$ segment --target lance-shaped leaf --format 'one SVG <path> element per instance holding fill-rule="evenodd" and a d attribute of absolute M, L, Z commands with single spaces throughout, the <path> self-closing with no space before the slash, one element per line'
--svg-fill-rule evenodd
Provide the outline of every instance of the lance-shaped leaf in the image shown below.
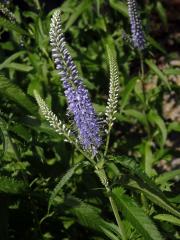
<path fill-rule="evenodd" d="M 116 163 L 121 165 L 121 171 L 123 166 L 130 174 L 133 178 L 136 177 L 136 181 L 132 181 L 127 185 L 133 188 L 134 188 L 137 193 L 137 190 L 145 194 L 147 198 L 148 198 L 155 204 L 159 206 L 172 214 L 176 215 L 176 216 L 180 217 L 180 214 L 176 208 L 170 204 L 170 203 L 166 197 L 161 191 L 158 187 L 142 170 L 136 162 L 135 160 L 129 157 L 123 156 L 119 156 L 115 157 L 110 157 L 111 160 Z"/>
<path fill-rule="evenodd" d="M 5 96 L 16 103 L 27 111 L 32 114 L 36 114 L 36 111 L 37 109 L 35 105 L 30 99 L 18 86 L 13 83 L 3 75 L 1 73 L 0 75 L 0 93 L 4 96 Z"/>
<path fill-rule="evenodd" d="M 69 208 L 70 206 L 70 212 L 72 212 L 72 214 L 76 216 L 80 224 L 86 227 L 94 230 L 100 232 L 104 233 L 105 235 L 109 237 L 109 239 L 116 240 L 121 239 L 121 234 L 120 234 L 118 226 L 110 222 L 105 221 L 100 215 L 101 211 L 100 209 L 89 204 L 84 202 L 81 200 L 72 196 L 68 196 L 67 200 L 66 198 L 66 203 Z"/>
<path fill-rule="evenodd" d="M 60 180 L 56 186 L 53 190 L 50 196 L 49 201 L 48 208 L 50 211 L 50 207 L 52 206 L 54 200 L 58 194 L 62 191 L 63 187 L 71 178 L 75 173 L 78 168 L 78 167 L 82 166 L 82 163 L 79 163 L 75 165 L 69 169 L 66 173 Z"/>
<path fill-rule="evenodd" d="M 115 188 L 114 190 L 113 188 L 113 196 L 116 202 L 119 209 L 120 210 L 121 210 L 123 214 L 132 225 L 136 228 L 139 233 L 141 233 L 145 240 L 161 240 L 163 239 L 161 235 L 151 219 L 146 215 L 142 208 L 139 207 L 135 202 L 135 201 L 128 196 L 122 193 L 122 192 L 119 188 Z"/>

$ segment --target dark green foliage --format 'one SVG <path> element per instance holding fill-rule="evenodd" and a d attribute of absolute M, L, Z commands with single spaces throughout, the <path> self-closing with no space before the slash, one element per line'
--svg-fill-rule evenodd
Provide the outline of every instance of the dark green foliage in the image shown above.
<path fill-rule="evenodd" d="M 135 228 L 141 233 L 144 238 L 150 240 L 154 239 L 159 239 L 159 240 L 163 239 L 158 231 L 152 222 L 147 216 L 143 210 L 139 207 L 136 204 L 133 200 L 124 194 L 123 195 L 121 189 L 113 189 L 113 192 L 115 199 L 117 202 L 118 207 L 123 213 Z"/>
<path fill-rule="evenodd" d="M 179 87 L 178 30 L 179 26 L 175 18 L 179 13 L 175 1 L 138 1 L 145 34 L 148 45 L 142 56 L 131 46 L 131 41 L 124 40 L 130 38 L 130 28 L 126 1 L 110 0 L 86 0 L 44 1 L 44 5 L 37 0 L 22 0 L 0 5 L 0 119 L 0 240 L 34 240 L 38 239 L 49 240 L 104 240 L 108 239 L 115 240 L 123 239 L 123 235 L 116 222 L 109 200 L 113 200 L 119 211 L 127 240 L 176 240 L 180 238 L 178 230 L 180 216 L 179 209 L 179 147 L 180 118 L 179 113 Z M 60 81 L 52 60 L 49 39 L 49 31 L 50 19 L 56 6 L 62 10 L 62 25 L 68 45 L 69 50 L 77 66 L 80 74 L 89 92 L 95 108 L 101 118 L 105 120 L 105 112 L 109 88 L 109 60 L 112 71 L 113 65 L 111 57 L 116 58 L 117 65 L 114 69 L 119 69 L 119 76 L 110 76 L 119 79 L 120 89 L 117 107 L 117 113 L 113 116 L 115 120 L 110 136 L 108 150 L 103 145 L 98 155 L 99 161 L 95 164 L 89 155 L 81 150 L 79 145 L 64 142 L 63 136 L 58 135 L 39 114 L 38 108 L 33 95 L 34 89 L 40 94 L 48 106 L 70 129 L 73 125 L 73 119 L 66 115 L 67 104 Z M 102 133 L 103 141 L 106 142 L 106 134 Z M 107 127 L 102 120 L 102 130 Z M 72 128 L 72 132 L 76 133 L 77 129 Z M 143 56 L 144 68 L 141 61 Z M 127 37 L 123 38 L 124 32 Z M 108 60 L 107 48 L 109 52 Z"/>
<path fill-rule="evenodd" d="M 13 194 L 20 194 L 25 193 L 27 189 L 27 185 L 21 180 L 21 181 L 16 180 L 12 178 L 9 178 L 4 176 L 0 176 L 0 193 Z"/>
<path fill-rule="evenodd" d="M 32 114 L 34 114 L 37 112 L 37 108 L 35 104 L 28 98 L 20 88 L 11 82 L 5 77 L 2 75 L 0 75 L 0 91 L 2 95 L 2 92 L 4 96 L 13 101 L 17 104 L 19 105 L 28 112 Z"/>

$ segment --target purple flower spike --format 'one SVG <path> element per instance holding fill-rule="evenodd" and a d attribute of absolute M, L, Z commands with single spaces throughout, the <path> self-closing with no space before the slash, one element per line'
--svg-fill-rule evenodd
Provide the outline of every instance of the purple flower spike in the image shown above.
<path fill-rule="evenodd" d="M 132 41 L 134 45 L 134 47 L 138 48 L 139 50 L 143 50 L 145 47 L 145 41 L 144 34 L 142 28 L 141 20 L 140 20 L 137 8 L 137 5 L 136 0 L 127 0 L 128 6 L 128 10 L 130 21 L 132 37 Z"/>
<path fill-rule="evenodd" d="M 57 69 L 62 81 L 66 98 L 67 98 L 69 112 L 73 114 L 74 120 L 78 130 L 78 138 L 81 144 L 85 150 L 89 150 L 95 155 L 96 155 L 100 146 L 102 141 L 100 135 L 100 128 L 97 117 L 89 97 L 88 92 L 85 88 L 80 78 L 79 77 L 77 69 L 66 46 L 64 35 L 62 31 L 61 20 L 61 14 L 58 9 L 53 15 L 50 28 L 50 43 L 52 47 L 52 56 L 56 65 L 56 69 Z"/>

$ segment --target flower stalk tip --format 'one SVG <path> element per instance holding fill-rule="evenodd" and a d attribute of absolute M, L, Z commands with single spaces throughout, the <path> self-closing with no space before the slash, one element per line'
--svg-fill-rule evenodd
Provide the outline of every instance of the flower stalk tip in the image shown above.
<path fill-rule="evenodd" d="M 136 0 L 127 0 L 128 8 L 128 13 L 129 15 L 131 28 L 132 40 L 134 47 L 140 49 L 138 50 L 143 50 L 145 47 L 145 39 L 144 35 L 140 18 L 138 12 Z"/>

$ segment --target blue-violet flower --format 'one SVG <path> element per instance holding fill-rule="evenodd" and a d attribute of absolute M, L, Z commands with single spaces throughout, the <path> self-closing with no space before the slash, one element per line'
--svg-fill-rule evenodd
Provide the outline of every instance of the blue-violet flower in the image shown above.
<path fill-rule="evenodd" d="M 138 13 L 136 0 L 127 0 L 128 6 L 128 10 L 130 21 L 131 28 L 132 40 L 134 47 L 138 48 L 139 50 L 143 50 L 145 47 L 145 40 L 144 33 L 143 33 L 141 21 Z"/>
<path fill-rule="evenodd" d="M 53 15 L 51 22 L 50 29 L 50 43 L 52 47 L 52 56 L 56 65 L 56 69 L 57 69 L 62 81 L 65 95 L 67 99 L 69 112 L 73 114 L 73 117 L 78 130 L 78 138 L 81 144 L 85 150 L 89 150 L 95 155 L 97 153 L 102 141 L 101 142 L 100 129 L 99 122 L 89 97 L 88 92 L 85 88 L 78 74 L 78 71 L 66 46 L 64 35 L 62 31 L 61 20 L 61 14 L 60 10 L 56 10 Z"/>

